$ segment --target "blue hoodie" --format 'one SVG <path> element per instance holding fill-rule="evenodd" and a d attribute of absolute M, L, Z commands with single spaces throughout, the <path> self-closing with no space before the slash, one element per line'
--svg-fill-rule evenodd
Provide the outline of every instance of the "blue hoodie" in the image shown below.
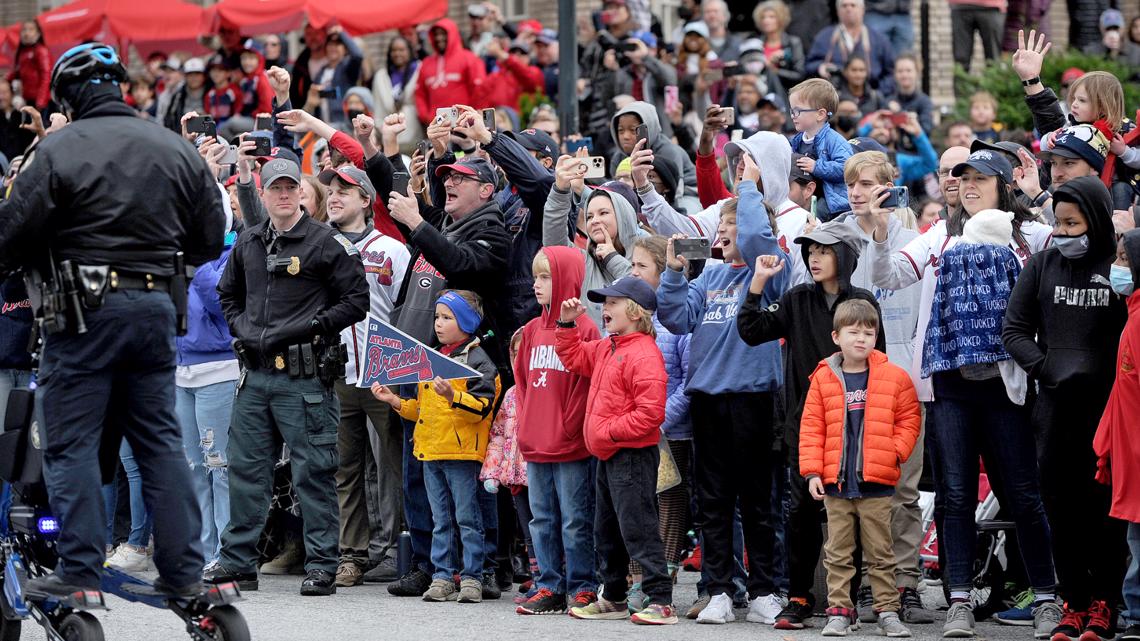
<path fill-rule="evenodd" d="M 850 209 L 844 177 L 844 166 L 846 161 L 853 153 L 852 147 L 843 136 L 831 128 L 826 122 L 813 139 L 814 154 L 807 144 L 803 143 L 804 132 L 797 133 L 790 143 L 794 152 L 811 156 L 816 159 L 816 165 L 812 175 L 823 181 L 825 199 L 830 215 L 829 220 Z"/>
<path fill-rule="evenodd" d="M 742 340 L 737 330 L 736 315 L 746 296 L 753 273 L 752 267 L 759 255 L 783 255 L 771 226 L 761 195 L 754 183 L 742 181 L 738 188 L 737 243 L 745 263 L 741 266 L 722 264 L 708 265 L 697 279 L 689 284 L 681 272 L 666 268 L 657 292 L 659 321 L 673 334 L 692 333 L 686 393 L 700 392 L 712 395 L 724 393 L 753 392 L 775 392 L 782 384 L 781 350 L 777 340 L 750 347 Z M 765 307 L 778 300 L 787 287 L 789 270 L 783 270 L 769 280 L 765 287 L 763 302 Z M 784 162 L 790 163 L 790 149 Z"/>
<path fill-rule="evenodd" d="M 228 242 L 219 257 L 198 267 L 189 287 L 187 309 L 187 322 L 188 330 L 185 336 L 177 337 L 178 365 L 183 366 L 235 359 L 231 344 L 233 339 L 221 308 L 217 285 L 232 250 L 232 242 Z"/>

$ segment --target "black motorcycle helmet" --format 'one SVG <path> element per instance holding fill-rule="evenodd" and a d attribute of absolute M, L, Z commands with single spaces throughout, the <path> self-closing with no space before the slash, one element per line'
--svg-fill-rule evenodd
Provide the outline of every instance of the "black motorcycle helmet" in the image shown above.
<path fill-rule="evenodd" d="M 96 84 L 106 81 L 116 83 L 125 81 L 127 77 L 126 71 L 114 49 L 106 44 L 96 42 L 78 45 L 65 52 L 56 63 L 53 69 L 51 79 L 51 98 L 66 111 L 70 111 L 74 108 L 70 101 L 75 97 L 77 88 L 88 82 Z"/>

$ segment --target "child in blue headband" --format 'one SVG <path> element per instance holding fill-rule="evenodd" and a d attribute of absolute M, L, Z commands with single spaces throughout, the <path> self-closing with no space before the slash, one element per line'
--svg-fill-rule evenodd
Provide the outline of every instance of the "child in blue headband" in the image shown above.
<path fill-rule="evenodd" d="M 478 371 L 480 378 L 445 380 L 439 377 L 417 383 L 415 399 L 402 399 L 386 386 L 374 383 L 371 390 L 376 398 L 390 404 L 405 419 L 415 422 L 413 455 L 423 463 L 424 478 L 434 523 L 430 559 L 434 567 L 433 581 L 422 597 L 425 601 L 474 603 L 481 601 L 484 560 L 484 531 L 477 495 L 481 484 L 478 478 L 486 453 L 495 402 L 500 392 L 500 383 L 495 366 L 474 336 L 481 322 L 482 310 L 480 299 L 475 293 L 464 290 L 447 290 L 436 301 L 434 329 L 443 354 Z M 458 526 L 462 549 L 461 564 L 451 555 L 454 521 Z M 458 591 L 452 578 L 456 573 L 462 577 Z"/>

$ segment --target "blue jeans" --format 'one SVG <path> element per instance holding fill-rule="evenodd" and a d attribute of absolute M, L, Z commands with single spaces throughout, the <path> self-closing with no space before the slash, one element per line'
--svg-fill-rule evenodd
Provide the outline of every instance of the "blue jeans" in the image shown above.
<path fill-rule="evenodd" d="M 1132 557 L 1124 580 L 1122 589 L 1126 610 L 1124 617 L 1127 625 L 1140 625 L 1140 523 L 1130 522 L 1127 528 L 1127 541 Z"/>
<path fill-rule="evenodd" d="M 934 401 L 930 409 L 937 418 L 930 427 L 936 441 L 937 461 L 940 483 L 945 495 L 944 532 L 940 539 L 946 550 L 948 587 L 952 591 L 967 591 L 971 588 L 977 536 L 975 520 L 978 492 L 979 457 L 984 451 L 1001 473 L 997 479 L 1008 502 L 1009 517 L 1015 522 L 1018 543 L 1031 587 L 1038 593 L 1054 593 L 1055 583 L 1050 528 L 1041 499 L 1034 438 L 1026 408 L 1015 405 L 1008 399 L 1003 382 L 998 378 L 981 381 L 968 381 L 955 371 L 933 374 Z"/>
<path fill-rule="evenodd" d="M 478 483 L 476 495 L 483 531 L 483 547 L 484 563 L 483 574 L 492 576 L 496 574 L 497 564 L 496 558 L 498 547 L 498 512 L 497 495 L 487 492 L 482 488 L 482 484 Z"/>
<path fill-rule="evenodd" d="M 529 501 L 532 516 L 529 527 L 539 571 L 536 587 L 546 588 L 557 594 L 575 595 L 583 591 L 596 592 L 595 555 L 593 536 L 595 503 L 594 459 L 587 458 L 579 461 L 556 463 L 527 463 L 527 474 Z"/>
<path fill-rule="evenodd" d="M 483 579 L 485 550 L 482 520 L 477 495 L 482 489 L 477 479 L 481 466 L 479 461 L 440 460 L 423 462 L 424 481 L 434 525 L 432 532 L 431 561 L 434 566 L 433 579 L 451 580 L 457 572 L 462 578 Z M 462 550 L 462 568 L 457 567 L 452 545 L 454 521 L 458 526 Z"/>
<path fill-rule="evenodd" d="M 139 467 L 129 444 L 126 440 L 122 440 L 120 451 L 120 458 L 128 481 L 130 496 L 131 527 L 127 542 L 130 545 L 137 547 L 144 548 L 148 545 L 152 526 L 151 514 L 143 496 L 142 479 Z"/>
<path fill-rule="evenodd" d="M 431 558 L 433 521 L 424 479 L 423 462 L 413 456 L 413 437 L 415 422 L 399 418 L 403 427 L 403 459 L 402 472 L 404 517 L 410 535 L 412 552 L 411 567 L 419 569 L 427 574 L 433 574 Z"/>
<path fill-rule="evenodd" d="M 868 28 L 878 31 L 887 37 L 896 53 L 909 52 L 913 53 L 914 39 L 913 25 L 909 13 L 903 14 L 885 14 L 868 11 L 864 17 L 864 23 Z M 883 71 L 893 74 L 893 69 Z"/>
<path fill-rule="evenodd" d="M 175 411 L 181 427 L 183 444 L 202 518 L 201 538 L 205 560 L 208 564 L 219 557 L 221 550 L 221 535 L 229 521 L 230 513 L 228 468 L 226 454 L 236 381 L 226 381 L 194 388 L 177 387 Z"/>

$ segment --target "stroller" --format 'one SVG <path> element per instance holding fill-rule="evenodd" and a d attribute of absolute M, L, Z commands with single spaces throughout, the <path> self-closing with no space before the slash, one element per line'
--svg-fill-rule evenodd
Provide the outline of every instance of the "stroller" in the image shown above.
<path fill-rule="evenodd" d="M 43 479 L 42 433 L 34 409 L 34 391 L 25 389 L 11 391 L 0 441 L 0 478 L 11 485 L 12 504 L 7 515 L 7 533 L 0 535 L 3 592 L 0 596 L 0 641 L 15 641 L 20 638 L 22 621 L 29 618 L 43 627 L 49 641 L 104 641 L 101 623 L 88 610 L 105 609 L 103 594 L 108 593 L 129 601 L 174 611 L 185 622 L 190 638 L 202 641 L 249 641 L 250 635 L 244 616 L 231 604 L 242 599 L 234 583 L 211 586 L 199 596 L 188 599 L 171 597 L 155 590 L 153 584 L 110 567 L 103 567 L 102 592 L 95 590 L 78 591 L 65 598 L 31 599 L 24 594 L 29 579 L 49 574 L 58 562 L 57 541 L 62 525 L 50 511 L 47 492 Z M 105 435 L 100 461 L 112 461 L 121 435 Z"/>

